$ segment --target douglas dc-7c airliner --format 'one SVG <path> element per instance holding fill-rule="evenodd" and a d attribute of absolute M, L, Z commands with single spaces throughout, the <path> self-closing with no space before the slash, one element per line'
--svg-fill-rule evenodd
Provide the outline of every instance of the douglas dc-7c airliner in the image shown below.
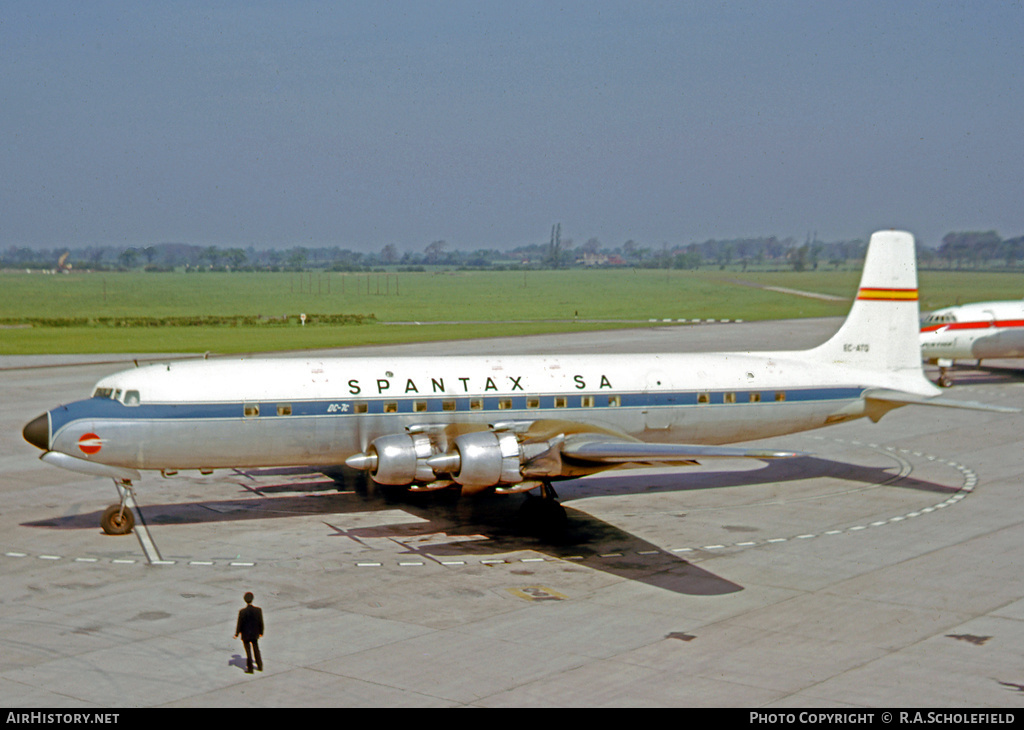
<path fill-rule="evenodd" d="M 859 289 L 846 322 L 828 342 L 806 351 L 573 356 L 309 358 L 200 360 L 137 367 L 99 380 L 89 398 L 55 408 L 25 425 L 24 439 L 43 450 L 42 461 L 70 470 L 114 479 L 122 500 L 106 510 L 101 524 L 108 533 L 129 533 L 135 520 L 125 503 L 142 470 L 162 470 L 302 466 L 325 470 L 343 464 L 366 471 L 377 483 L 423 490 L 457 487 L 467 496 L 490 489 L 505 494 L 538 490 L 541 498 L 528 498 L 529 515 L 541 525 L 559 526 L 566 518 L 550 484 L 626 464 L 685 463 L 712 457 L 783 458 L 795 452 L 724 445 L 809 430 L 866 416 L 875 422 L 890 410 L 908 404 L 965 407 L 1005 412 L 1013 409 L 943 401 L 922 372 L 914 240 L 908 232 L 886 231 L 872 235 Z"/>

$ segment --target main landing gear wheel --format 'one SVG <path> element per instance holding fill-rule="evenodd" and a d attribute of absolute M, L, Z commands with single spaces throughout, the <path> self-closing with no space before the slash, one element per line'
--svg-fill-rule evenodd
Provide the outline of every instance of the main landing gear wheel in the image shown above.
<path fill-rule="evenodd" d="M 544 538 L 556 538 L 561 536 L 565 531 L 568 521 L 565 509 L 557 500 L 557 496 L 550 485 L 544 484 L 541 489 L 541 496 L 537 497 L 528 494 L 519 511 L 519 519 L 526 530 Z"/>
<path fill-rule="evenodd" d="M 101 526 L 105 533 L 111 535 L 118 535 L 129 534 L 132 530 L 135 522 L 133 513 L 130 509 L 119 504 L 109 505 L 103 513 L 101 520 Z"/>

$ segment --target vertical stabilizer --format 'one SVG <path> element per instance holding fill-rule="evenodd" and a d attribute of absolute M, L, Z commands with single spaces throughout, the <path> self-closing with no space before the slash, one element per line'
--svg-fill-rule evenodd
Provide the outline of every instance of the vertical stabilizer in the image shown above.
<path fill-rule="evenodd" d="M 917 275 L 914 238 L 910 233 L 899 231 L 881 231 L 873 234 L 869 244 L 861 280 L 855 301 L 844 324 L 830 340 L 807 353 L 812 357 L 834 363 L 872 370 L 921 372 L 922 364 L 920 349 Z"/>

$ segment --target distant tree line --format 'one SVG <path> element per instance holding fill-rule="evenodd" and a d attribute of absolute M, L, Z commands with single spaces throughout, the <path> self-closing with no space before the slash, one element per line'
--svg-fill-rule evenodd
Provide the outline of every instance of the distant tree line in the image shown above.
<path fill-rule="evenodd" d="M 862 239 L 826 243 L 809 234 L 802 243 L 793 237 L 781 238 L 774 236 L 724 240 L 710 239 L 701 243 L 649 246 L 630 239 L 616 247 L 605 246 L 595 237 L 578 246 L 555 225 L 548 241 L 503 250 L 482 248 L 470 251 L 451 248 L 445 240 L 434 240 L 420 251 L 400 251 L 396 244 L 387 244 L 377 252 L 358 252 L 336 246 L 275 248 L 199 246 L 181 243 L 162 243 L 137 247 L 89 246 L 78 248 L 55 247 L 47 249 L 12 246 L 0 250 L 0 268 L 23 269 L 186 271 L 327 271 L 424 270 L 428 267 L 507 270 L 568 268 L 572 267 L 694 269 L 707 267 L 743 269 L 751 267 L 800 271 L 860 265 L 868 243 Z M 950 232 L 936 249 L 919 245 L 918 256 L 921 266 L 941 268 L 1011 269 L 1024 267 L 1024 235 L 1004 240 L 996 231 L 979 232 Z"/>
<path fill-rule="evenodd" d="M 942 242 L 935 252 L 935 258 L 944 263 L 947 268 L 1017 268 L 1024 260 L 1024 235 L 1004 240 L 995 230 L 985 232 L 970 232 L 950 233 L 943 237 Z"/>

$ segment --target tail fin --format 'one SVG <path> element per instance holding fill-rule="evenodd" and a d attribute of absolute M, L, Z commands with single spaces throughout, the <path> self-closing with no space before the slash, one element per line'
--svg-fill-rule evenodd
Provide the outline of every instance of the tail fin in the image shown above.
<path fill-rule="evenodd" d="M 870 240 L 857 296 L 845 322 L 837 333 L 824 344 L 809 351 L 810 356 L 826 361 L 872 370 L 921 372 L 922 363 L 920 350 L 918 292 L 914 237 L 910 233 L 898 231 L 875 232 Z"/>

